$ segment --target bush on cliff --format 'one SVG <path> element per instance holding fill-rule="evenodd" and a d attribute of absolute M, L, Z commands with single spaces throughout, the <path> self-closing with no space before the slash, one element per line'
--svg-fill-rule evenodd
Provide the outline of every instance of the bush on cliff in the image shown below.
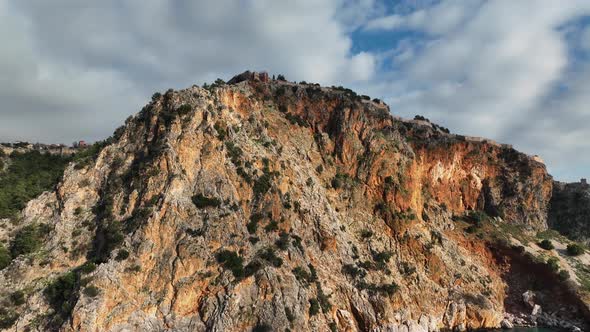
<path fill-rule="evenodd" d="M 4 269 L 6 267 L 10 264 L 11 258 L 10 254 L 6 248 L 1 244 L 0 245 L 0 270 Z"/>
<path fill-rule="evenodd" d="M 554 248 L 554 246 L 550 240 L 546 239 L 545 239 L 538 243 L 538 246 L 542 248 L 542 249 L 549 250 L 553 250 Z"/>
<path fill-rule="evenodd" d="M 44 224 L 37 225 L 35 224 L 26 226 L 19 230 L 12 241 L 10 249 L 13 259 L 22 254 L 27 254 L 32 253 L 38 250 L 41 246 L 43 241 L 43 237 L 49 232 L 48 226 Z"/>
<path fill-rule="evenodd" d="M 584 250 L 582 246 L 578 244 L 574 243 L 567 245 L 567 254 L 571 256 L 578 256 L 584 253 Z"/>
<path fill-rule="evenodd" d="M 228 250 L 221 250 L 216 256 L 217 262 L 223 265 L 227 269 L 231 271 L 235 278 L 241 279 L 244 275 L 243 258 L 236 253 Z"/>
<path fill-rule="evenodd" d="M 47 286 L 44 291 L 44 294 L 51 306 L 62 319 L 69 316 L 77 297 L 77 290 L 79 286 L 79 276 L 74 272 L 69 272 L 59 277 Z"/>
<path fill-rule="evenodd" d="M 192 197 L 192 200 L 194 204 L 197 208 L 216 207 L 220 206 L 221 205 L 221 201 L 219 199 L 215 198 L 210 198 L 205 196 L 201 194 L 199 194 Z"/>

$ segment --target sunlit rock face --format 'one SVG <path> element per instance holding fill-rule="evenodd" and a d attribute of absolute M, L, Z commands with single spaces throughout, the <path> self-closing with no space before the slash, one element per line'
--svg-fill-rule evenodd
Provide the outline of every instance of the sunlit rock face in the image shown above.
<path fill-rule="evenodd" d="M 13 310 L 19 315 L 9 329 L 59 329 L 65 331 L 123 331 L 146 330 L 195 331 L 287 331 L 423 331 L 499 327 L 504 315 L 508 289 L 504 276 L 507 262 L 499 262 L 487 240 L 465 233 L 456 221 L 475 210 L 498 223 L 519 225 L 532 231 L 547 229 L 547 210 L 553 183 L 543 164 L 504 145 L 449 134 L 446 129 L 425 121 L 405 121 L 391 116 L 388 105 L 355 94 L 349 90 L 275 80 L 261 74 L 245 73 L 230 82 L 205 89 L 198 87 L 157 95 L 109 139 L 95 156 L 70 164 L 55 192 L 46 193 L 28 204 L 16 229 L 6 236 L 8 242 L 21 226 L 36 223 L 52 226 L 41 251 L 16 258 L 0 275 L 0 287 L 6 296 L 14 290 L 27 289 L 26 305 Z M 67 273 L 74 282 L 61 285 L 71 292 L 61 299 L 45 289 Z M 79 268 L 92 261 L 96 268 Z"/>

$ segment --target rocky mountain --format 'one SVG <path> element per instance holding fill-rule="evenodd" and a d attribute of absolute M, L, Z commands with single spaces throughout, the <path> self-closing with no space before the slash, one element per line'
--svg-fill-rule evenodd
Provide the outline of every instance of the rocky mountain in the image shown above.
<path fill-rule="evenodd" d="M 541 162 L 508 146 L 477 138 L 454 135 L 423 118 L 407 121 L 391 116 L 388 105 L 344 88 L 270 79 L 264 74 L 245 72 L 228 82 L 153 95 L 152 101 L 107 140 L 76 156 L 55 188 L 30 201 L 18 217 L 3 220 L 0 237 L 10 255 L 6 267 L 0 271 L 0 327 L 10 331 L 146 331 L 430 331 L 508 326 L 515 322 L 583 327 L 588 317 L 588 302 L 578 277 L 560 278 L 557 271 L 514 243 L 524 235 L 546 231 L 553 181 Z"/>

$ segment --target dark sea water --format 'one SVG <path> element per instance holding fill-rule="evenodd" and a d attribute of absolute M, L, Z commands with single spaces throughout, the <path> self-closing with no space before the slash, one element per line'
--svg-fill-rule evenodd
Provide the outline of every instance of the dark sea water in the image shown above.
<path fill-rule="evenodd" d="M 515 332 L 564 332 L 567 330 L 555 328 L 520 328 L 516 327 L 518 328 L 509 329 L 501 330 L 503 329 L 489 330 L 482 330 L 485 331 L 492 331 L 496 332 L 500 331 Z"/>

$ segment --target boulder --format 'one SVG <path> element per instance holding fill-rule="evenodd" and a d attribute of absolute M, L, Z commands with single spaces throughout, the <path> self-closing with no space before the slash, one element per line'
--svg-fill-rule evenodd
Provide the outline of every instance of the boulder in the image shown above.
<path fill-rule="evenodd" d="M 533 307 L 531 314 L 533 316 L 537 316 L 541 314 L 542 313 L 542 309 L 540 305 L 535 304 Z"/>
<path fill-rule="evenodd" d="M 526 291 L 526 292 L 522 294 L 522 296 L 523 302 L 531 308 L 534 308 L 535 302 L 535 294 L 533 291 L 529 290 Z"/>
<path fill-rule="evenodd" d="M 504 329 L 511 329 L 515 326 L 507 319 L 503 319 L 500 324 L 501 328 Z"/>

